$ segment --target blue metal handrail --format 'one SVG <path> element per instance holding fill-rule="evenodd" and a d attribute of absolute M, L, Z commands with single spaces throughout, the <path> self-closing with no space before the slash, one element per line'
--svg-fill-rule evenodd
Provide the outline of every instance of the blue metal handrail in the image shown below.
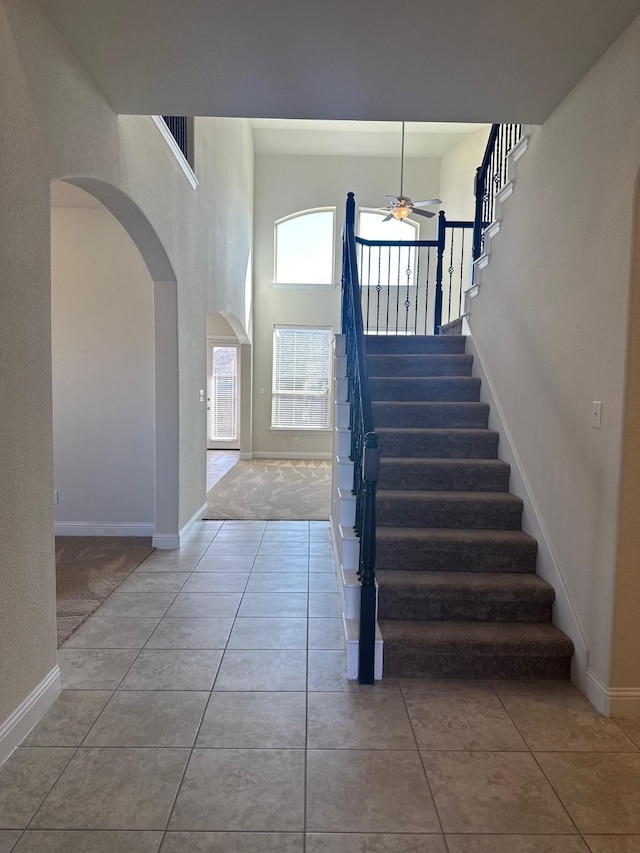
<path fill-rule="evenodd" d="M 370 392 L 367 371 L 360 288 L 357 261 L 355 230 L 355 196 L 350 192 L 347 198 L 345 224 L 343 233 L 342 312 L 342 331 L 346 339 L 348 390 L 350 409 L 351 453 L 354 469 L 353 492 L 356 497 L 356 509 L 355 530 L 360 542 L 358 578 L 361 584 L 359 642 L 359 683 L 374 684 L 376 612 L 375 559 L 375 507 L 379 465 L 378 437 L 374 431 Z"/>
<path fill-rule="evenodd" d="M 519 124 L 493 124 L 488 139 L 482 163 L 476 171 L 475 188 L 475 207 L 473 245 L 473 257 L 476 261 L 483 253 L 483 230 L 495 220 L 497 196 L 508 180 L 508 155 L 522 137 L 523 127 Z"/>

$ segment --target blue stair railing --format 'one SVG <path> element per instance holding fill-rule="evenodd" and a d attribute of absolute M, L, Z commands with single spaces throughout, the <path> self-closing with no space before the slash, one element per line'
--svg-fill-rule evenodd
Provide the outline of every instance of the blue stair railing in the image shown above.
<path fill-rule="evenodd" d="M 498 195 L 508 181 L 508 155 L 523 136 L 523 126 L 519 124 L 492 124 L 482 163 L 476 171 L 475 188 L 475 212 L 473 232 L 473 257 L 475 261 L 482 255 L 484 246 L 483 230 L 494 221 L 496 216 L 496 204 Z"/>
<path fill-rule="evenodd" d="M 351 450 L 350 457 L 353 463 L 353 492 L 356 498 L 355 532 L 359 539 L 360 622 L 359 633 L 359 656 L 358 679 L 361 684 L 373 684 L 375 668 L 376 600 L 375 567 L 375 531 L 376 493 L 379 470 L 378 438 L 374 431 L 371 402 L 366 365 L 366 355 L 355 237 L 355 199 L 353 193 L 348 193 L 345 223 L 343 234 L 342 311 L 342 331 L 345 336 L 347 363 L 348 393 L 350 409 Z"/>

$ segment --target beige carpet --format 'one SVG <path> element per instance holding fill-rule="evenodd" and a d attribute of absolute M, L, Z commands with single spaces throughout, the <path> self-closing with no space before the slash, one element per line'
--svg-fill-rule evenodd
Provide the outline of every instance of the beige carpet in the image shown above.
<path fill-rule="evenodd" d="M 56 591 L 58 648 L 131 573 L 153 550 L 150 539 L 134 537 L 70 537 L 58 536 L 56 540 Z"/>
<path fill-rule="evenodd" d="M 331 475 L 330 461 L 322 460 L 267 460 L 239 461 L 207 494 L 207 511 L 204 518 L 215 520 L 223 519 L 228 520 L 256 519 L 265 520 L 328 520 L 330 511 Z"/>

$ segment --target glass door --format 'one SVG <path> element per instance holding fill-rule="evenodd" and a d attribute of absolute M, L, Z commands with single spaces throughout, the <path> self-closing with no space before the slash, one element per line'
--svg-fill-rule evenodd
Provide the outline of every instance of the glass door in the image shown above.
<path fill-rule="evenodd" d="M 238 419 L 238 376 L 239 346 L 231 344 L 219 345 L 209 340 L 208 348 L 207 448 L 212 449 L 239 448 Z"/>

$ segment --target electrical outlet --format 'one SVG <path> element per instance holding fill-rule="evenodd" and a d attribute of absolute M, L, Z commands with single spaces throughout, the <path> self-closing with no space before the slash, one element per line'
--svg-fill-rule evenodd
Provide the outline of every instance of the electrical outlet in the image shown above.
<path fill-rule="evenodd" d="M 294 445 L 299 445 L 299 437 L 295 436 L 297 437 L 294 437 Z"/>
<path fill-rule="evenodd" d="M 53 491 L 53 505 L 57 505 L 59 501 L 59 491 L 55 489 Z"/>

